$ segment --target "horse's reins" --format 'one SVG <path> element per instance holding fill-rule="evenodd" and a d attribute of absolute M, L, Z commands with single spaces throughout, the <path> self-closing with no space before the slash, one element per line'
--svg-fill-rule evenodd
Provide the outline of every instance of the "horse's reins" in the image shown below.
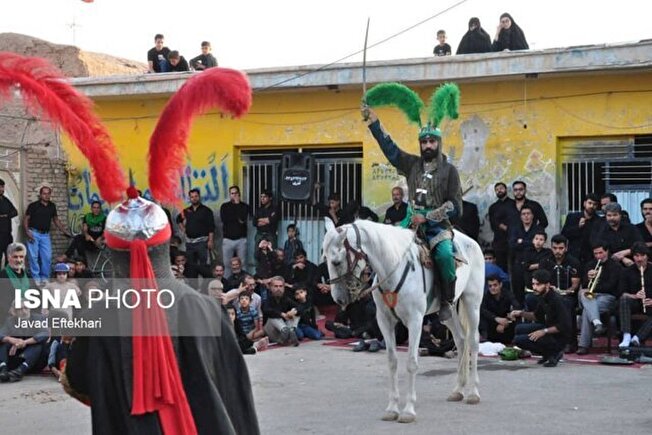
<path fill-rule="evenodd" d="M 352 277 L 356 281 L 355 285 L 351 286 L 350 290 L 354 297 L 353 300 L 355 301 L 363 298 L 378 288 L 385 294 L 381 286 L 393 275 L 401 264 L 403 259 L 412 247 L 412 240 L 408 245 L 405 251 L 401 256 L 399 261 L 384 278 L 374 285 L 363 290 L 361 288 L 364 284 L 360 278 L 354 275 L 355 268 L 360 260 L 367 260 L 367 256 L 361 248 L 360 239 L 360 233 L 358 228 L 353 222 L 351 225 L 355 231 L 356 237 L 356 249 L 351 246 L 347 237 L 344 241 L 344 246 L 347 252 L 353 254 L 353 260 L 347 254 L 347 272 L 340 276 L 330 280 L 331 283 L 336 283 L 347 280 Z M 405 267 L 397 288 L 390 293 L 394 294 L 398 292 L 404 283 L 410 269 L 414 270 L 414 262 L 408 261 Z M 386 304 L 390 304 L 385 300 Z"/>

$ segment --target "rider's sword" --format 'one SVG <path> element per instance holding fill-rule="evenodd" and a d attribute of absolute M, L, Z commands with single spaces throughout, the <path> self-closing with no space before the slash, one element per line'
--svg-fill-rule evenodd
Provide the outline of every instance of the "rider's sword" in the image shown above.
<path fill-rule="evenodd" d="M 363 52 L 362 75 L 363 96 L 363 100 L 367 90 L 366 85 L 366 63 L 367 47 L 369 27 L 370 21 L 370 17 L 368 17 L 366 28 L 364 44 Z"/>

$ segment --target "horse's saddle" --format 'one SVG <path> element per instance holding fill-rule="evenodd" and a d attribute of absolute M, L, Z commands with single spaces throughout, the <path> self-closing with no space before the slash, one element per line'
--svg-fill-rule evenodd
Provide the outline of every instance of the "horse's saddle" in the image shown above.
<path fill-rule="evenodd" d="M 427 242 L 418 237 L 415 240 L 419 249 L 419 253 L 420 263 L 427 269 L 432 269 L 434 265 L 434 262 L 430 253 L 430 248 Z M 454 253 L 455 267 L 456 269 L 460 267 L 464 264 L 468 264 L 468 262 L 460 253 L 457 244 L 453 238 Z"/>

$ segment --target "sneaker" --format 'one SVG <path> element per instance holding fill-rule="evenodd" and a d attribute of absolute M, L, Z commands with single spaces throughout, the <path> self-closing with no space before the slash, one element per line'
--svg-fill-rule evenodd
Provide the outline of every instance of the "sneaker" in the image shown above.
<path fill-rule="evenodd" d="M 1 368 L 0 366 L 0 382 L 7 382 L 9 381 L 9 377 L 8 370 L 6 366 L 2 366 Z"/>
<path fill-rule="evenodd" d="M 353 348 L 353 352 L 359 352 L 364 351 L 368 349 L 370 345 L 364 340 L 360 340 Z"/>
<path fill-rule="evenodd" d="M 370 344 L 368 348 L 368 351 L 373 353 L 378 352 L 381 348 L 379 343 L 378 340 L 373 340 Z"/>
<path fill-rule="evenodd" d="M 584 347 L 579 347 L 576 353 L 578 355 L 587 355 L 589 352 L 588 348 Z"/>
<path fill-rule="evenodd" d="M 255 348 L 254 347 L 250 347 L 246 349 L 241 352 L 246 355 L 256 354 L 257 352 Z"/>
<path fill-rule="evenodd" d="M 626 348 L 630 346 L 631 340 L 632 339 L 623 339 L 623 341 L 617 346 L 620 348 Z"/>
<path fill-rule="evenodd" d="M 290 328 L 286 327 L 285 327 L 281 330 L 280 335 L 279 343 L 282 344 L 287 344 L 290 339 L 291 332 Z"/>
<path fill-rule="evenodd" d="M 635 337 L 632 337 L 630 344 L 631 347 L 638 347 L 640 346 L 640 342 L 638 337 L 637 336 L 633 336 Z"/>
<path fill-rule="evenodd" d="M 593 329 L 594 334 L 598 336 L 604 335 L 607 331 L 607 328 L 601 323 L 597 323 L 599 324 L 594 324 Z"/>

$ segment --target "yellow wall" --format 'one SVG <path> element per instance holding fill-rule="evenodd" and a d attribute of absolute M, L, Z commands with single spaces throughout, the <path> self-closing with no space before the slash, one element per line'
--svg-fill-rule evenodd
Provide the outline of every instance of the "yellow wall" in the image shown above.
<path fill-rule="evenodd" d="M 521 178 L 528 183 L 529 196 L 540 201 L 548 213 L 556 216 L 558 191 L 557 148 L 560 138 L 647 134 L 652 131 L 652 116 L 649 111 L 652 88 L 652 72 L 614 74 L 572 75 L 566 77 L 541 77 L 516 80 L 468 83 L 461 84 L 461 111 L 459 120 L 443 122 L 444 150 L 459 167 L 464 188 L 473 187 L 464 198 L 478 203 L 482 215 L 490 204 L 494 201 L 493 186 L 496 181 L 510 182 Z M 191 155 L 183 188 L 188 191 L 188 180 L 202 191 L 205 203 L 215 207 L 227 198 L 227 185 L 241 182 L 237 150 L 270 147 L 311 147 L 364 145 L 363 188 L 365 205 L 382 212 L 389 205 L 389 189 L 396 183 L 395 176 L 359 115 L 360 91 L 323 90 L 277 91 L 255 94 L 252 112 L 239 121 L 213 113 L 197 119 L 194 124 L 190 142 Z M 138 186 L 146 187 L 146 156 L 149 138 L 165 100 L 160 98 L 142 99 L 100 100 L 97 104 L 98 113 L 105 121 L 118 147 L 123 167 L 130 169 Z M 410 152 L 418 153 L 417 128 L 408 124 L 396 109 L 379 109 L 378 113 L 386 129 L 400 146 Z M 80 170 L 80 175 L 71 179 L 70 213 L 74 215 L 87 208 L 89 200 L 96 188 L 88 183 L 87 164 L 73 151 L 72 164 Z M 435 85 L 415 88 L 427 102 Z"/>

